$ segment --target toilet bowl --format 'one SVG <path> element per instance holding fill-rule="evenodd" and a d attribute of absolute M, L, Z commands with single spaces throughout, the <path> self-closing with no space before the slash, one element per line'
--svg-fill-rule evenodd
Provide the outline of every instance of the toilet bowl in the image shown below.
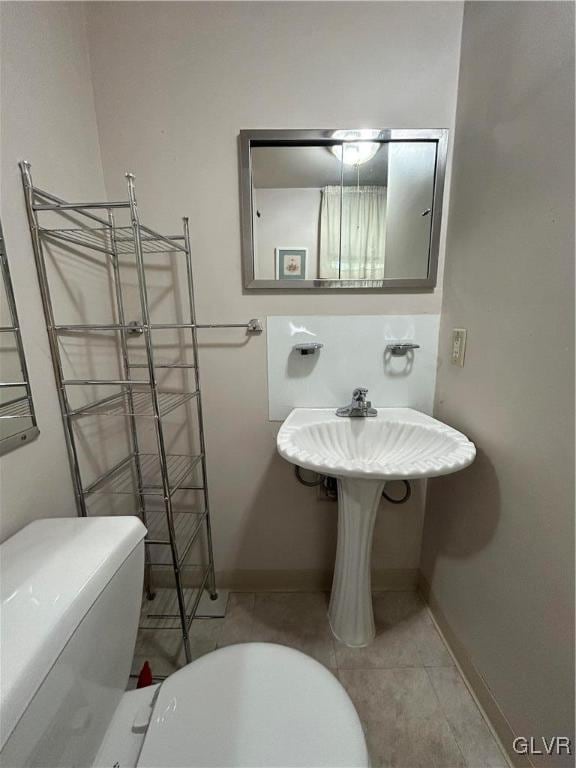
<path fill-rule="evenodd" d="M 188 768 L 218 766 L 327 766 L 369 766 L 369 761 L 362 727 L 352 701 L 333 674 L 317 662 L 297 650 L 269 643 L 247 643 L 219 649 L 190 663 L 158 685 L 125 693 L 136 636 L 142 588 L 145 528 L 135 517 L 53 519 L 34 522 L 0 546 L 2 643 L 0 649 L 3 678 L 0 688 L 0 764 L 10 766 L 133 768 Z"/>

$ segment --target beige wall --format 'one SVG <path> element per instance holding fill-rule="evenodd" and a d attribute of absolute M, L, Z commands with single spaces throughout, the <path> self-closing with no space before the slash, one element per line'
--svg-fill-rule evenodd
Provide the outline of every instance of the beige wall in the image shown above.
<path fill-rule="evenodd" d="M 176 229 L 182 214 L 190 214 L 196 267 L 199 318 L 204 322 L 241 321 L 273 314 L 332 314 L 433 313 L 439 311 L 440 291 L 409 294 L 275 294 L 243 293 L 241 278 L 238 187 L 237 135 L 241 128 L 306 128 L 371 125 L 397 128 L 452 127 L 454 120 L 462 9 L 459 3 L 254 3 L 131 3 L 92 3 L 88 17 L 98 121 L 107 189 L 111 197 L 124 194 L 123 171 L 134 170 L 143 214 L 152 226 Z M 296 484 L 292 469 L 274 451 L 277 426 L 267 422 L 266 337 L 246 339 L 240 331 L 204 331 L 202 338 L 203 384 L 218 569 L 330 569 L 333 561 L 336 519 L 334 505 L 316 502 L 315 492 Z M 419 491 L 411 508 L 387 509 L 380 519 L 377 534 L 375 568 L 416 568 L 420 549 L 421 507 Z"/>
<path fill-rule="evenodd" d="M 320 215 L 322 195 L 320 188 L 261 188 L 253 190 L 253 206 L 261 215 L 254 215 L 255 271 L 256 279 L 276 279 L 276 248 L 308 248 L 306 275 L 308 279 L 318 278 L 318 252 Z"/>
<path fill-rule="evenodd" d="M 89 63 L 84 10 L 80 3 L 1 2 L 0 6 L 1 40 L 1 216 L 40 432 L 36 441 L 0 459 L 0 541 L 34 518 L 76 514 L 62 428 L 25 211 L 18 161 L 25 158 L 31 162 L 37 183 L 71 198 L 84 199 L 103 196 L 104 190 Z M 82 303 L 86 297 L 82 287 L 74 286 L 74 298 Z M 61 301 L 66 294 L 58 292 Z"/>
<path fill-rule="evenodd" d="M 479 448 L 476 463 L 464 473 L 430 482 L 422 565 L 438 605 L 515 732 L 525 736 L 573 735 L 574 525 L 574 300 L 574 5 L 567 3 L 477 3 L 465 7 L 442 321 L 436 415 L 469 435 Z M 449 365 L 450 332 L 454 326 L 469 329 L 466 364 L 463 369 Z"/>

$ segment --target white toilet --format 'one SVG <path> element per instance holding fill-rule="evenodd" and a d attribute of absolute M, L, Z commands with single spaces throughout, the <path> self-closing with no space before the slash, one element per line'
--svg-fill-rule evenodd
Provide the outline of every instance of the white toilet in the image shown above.
<path fill-rule="evenodd" d="M 361 724 L 350 698 L 335 677 L 320 664 L 300 652 L 278 645 L 257 642 L 233 646 L 208 654 L 170 676 L 163 684 L 125 693 L 137 631 L 142 590 L 145 529 L 136 517 L 46 519 L 34 522 L 0 546 L 1 605 L 0 764 L 6 768 L 24 766 L 51 767 L 162 768 L 223 766 L 337 767 L 369 766 L 369 760 Z"/>

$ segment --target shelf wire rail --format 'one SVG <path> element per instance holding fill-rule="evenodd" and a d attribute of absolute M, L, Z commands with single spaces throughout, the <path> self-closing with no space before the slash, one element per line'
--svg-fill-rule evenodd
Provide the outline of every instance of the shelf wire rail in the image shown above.
<path fill-rule="evenodd" d="M 8 434 L 0 442 L 0 456 L 16 447 L 32 440 L 39 435 L 26 362 L 15 299 L 2 230 L 0 225 L 0 278 L 7 307 L 7 314 L 10 324 L 0 326 L 0 332 L 2 339 L 3 349 L 12 348 L 4 346 L 11 339 L 18 358 L 21 379 L 17 381 L 1 381 L 0 386 L 3 395 L 0 401 L 0 420 L 10 420 L 10 429 L 6 430 Z M 4 399 L 4 393 L 7 393 L 7 399 Z"/>
<path fill-rule="evenodd" d="M 87 498 L 106 493 L 132 495 L 136 498 L 138 514 L 147 528 L 145 552 L 145 588 L 148 599 L 145 626 L 167 626 L 180 628 L 187 662 L 191 660 L 189 632 L 204 590 L 215 600 L 216 591 L 201 386 L 198 359 L 198 330 L 205 328 L 244 328 L 253 335 L 263 331 L 258 319 L 243 323 L 198 324 L 196 318 L 193 270 L 188 219 L 184 218 L 182 235 L 162 235 L 141 223 L 135 192 L 134 175 L 126 174 L 128 196 L 125 201 L 70 203 L 33 185 L 30 163 L 22 161 L 20 165 L 29 225 L 63 424 L 78 514 L 88 515 Z M 105 324 L 56 324 L 43 245 L 55 243 L 65 248 L 80 248 L 104 254 L 111 271 L 116 322 Z M 130 452 L 105 472 L 88 483 L 83 480 L 75 426 L 86 417 L 125 417 L 129 423 Z M 185 258 L 188 317 L 185 323 L 151 323 L 145 255 L 155 253 Z M 67 379 L 64 374 L 59 338 L 64 334 L 109 333 L 115 334 L 121 367 L 121 379 Z M 187 403 L 196 403 L 199 451 L 197 455 L 170 454 L 166 449 L 163 417 Z M 168 362 L 157 360 L 153 334 L 172 329 L 191 333 L 192 361 L 173 360 Z M 128 253 L 135 261 L 141 321 L 127 323 L 119 259 Z M 189 392 L 167 391 L 159 388 L 156 371 L 169 368 L 193 370 L 196 388 Z M 81 406 L 72 407 L 69 388 L 100 385 L 121 387 L 120 392 L 93 400 Z M 153 576 L 155 567 L 172 569 L 175 588 L 168 597 L 164 589 L 158 590 L 167 605 L 154 605 Z M 137 422 L 141 418 L 153 419 L 156 453 L 146 453 L 140 449 Z M 59 214 L 81 218 L 81 226 L 58 228 L 40 226 L 40 216 L 45 213 Z M 201 495 L 202 505 L 183 510 L 173 499 L 178 491 L 198 491 Z M 205 563 L 188 563 L 189 555 L 203 530 L 205 534 Z M 130 360 L 129 338 L 138 334 L 144 346 L 144 357 L 137 362 Z M 197 569 L 200 574 L 193 590 L 183 585 L 183 571 L 187 568 Z M 115 213 L 119 208 L 130 216 L 130 226 L 118 226 Z M 147 380 L 132 379 L 134 368 L 143 371 Z"/>

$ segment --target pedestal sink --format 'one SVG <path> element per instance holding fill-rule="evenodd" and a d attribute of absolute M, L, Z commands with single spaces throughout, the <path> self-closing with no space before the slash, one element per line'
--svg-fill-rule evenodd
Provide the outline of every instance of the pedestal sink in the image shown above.
<path fill-rule="evenodd" d="M 297 408 L 291 412 L 278 433 L 277 446 L 280 455 L 291 463 L 337 479 L 339 504 L 337 553 L 329 611 L 330 625 L 335 636 L 349 646 L 367 646 L 375 636 L 370 579 L 370 565 L 373 529 L 384 485 L 388 480 L 428 478 L 456 472 L 471 464 L 475 456 L 475 446 L 465 435 L 433 418 L 410 408 L 379 408 L 375 418 L 339 418 L 333 409 Z"/>

